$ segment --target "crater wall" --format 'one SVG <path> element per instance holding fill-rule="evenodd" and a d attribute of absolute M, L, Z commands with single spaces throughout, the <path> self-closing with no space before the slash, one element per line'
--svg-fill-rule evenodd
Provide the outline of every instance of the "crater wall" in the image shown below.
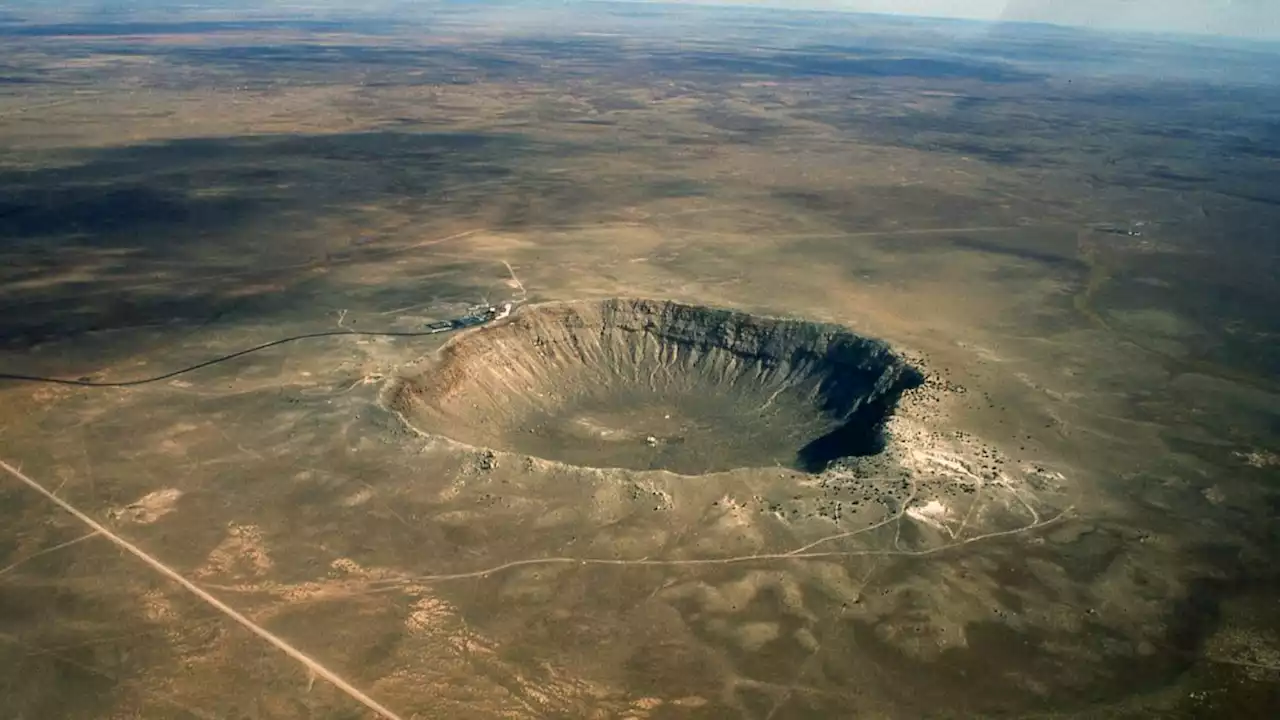
<path fill-rule="evenodd" d="M 603 301 L 555 303 L 524 307 L 509 320 L 455 337 L 442 348 L 436 359 L 395 380 L 387 390 L 386 403 L 419 430 L 475 446 L 520 453 L 580 466 L 659 470 L 692 475 L 743 467 L 782 466 L 816 472 L 838 458 L 876 454 L 884 448 L 883 425 L 904 390 L 922 381 L 920 374 L 883 343 L 834 325 L 768 317 L 657 300 L 619 298 Z"/>

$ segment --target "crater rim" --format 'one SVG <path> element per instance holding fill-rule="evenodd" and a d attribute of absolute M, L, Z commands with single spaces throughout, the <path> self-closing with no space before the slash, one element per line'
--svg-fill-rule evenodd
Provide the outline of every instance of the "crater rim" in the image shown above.
<path fill-rule="evenodd" d="M 454 335 L 431 354 L 401 368 L 384 386 L 380 399 L 411 431 L 478 451 L 496 451 L 578 469 L 660 472 L 691 477 L 754 469 L 783 469 L 817 476 L 836 462 L 881 455 L 891 441 L 886 427 L 905 392 L 923 383 L 925 375 L 885 342 L 837 324 L 663 299 L 623 296 L 598 299 L 557 300 L 519 306 L 508 318 Z M 689 453 L 671 449 L 690 440 L 685 434 L 650 433 L 645 422 L 663 424 L 651 410 L 663 408 L 660 401 L 675 402 L 675 410 L 661 413 L 666 419 L 709 430 L 695 437 Z M 612 403 L 626 416 L 642 411 L 649 419 L 630 430 L 592 422 L 590 413 Z M 784 410 L 756 423 L 741 410 L 758 402 L 762 413 L 782 397 Z M 670 377 L 664 387 L 654 380 L 663 366 Z M 589 360 L 596 360 L 606 367 L 591 369 Z M 774 426 L 800 426 L 788 432 Z"/>

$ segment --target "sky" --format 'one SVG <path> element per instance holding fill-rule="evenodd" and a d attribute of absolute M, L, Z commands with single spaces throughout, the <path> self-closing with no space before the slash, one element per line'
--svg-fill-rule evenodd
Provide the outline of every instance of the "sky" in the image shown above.
<path fill-rule="evenodd" d="M 1044 22 L 1109 30 L 1131 30 L 1250 37 L 1280 40 L 1280 0 L 620 0 L 625 1 L 851 11 L 970 19 Z M 0 14 L 8 7 L 50 9 L 72 6 L 104 8 L 148 7 L 250 9 L 332 7 L 340 6 L 370 13 L 385 7 L 405 9 L 429 8 L 442 0 L 0 0 Z M 530 6 L 565 6 L 583 0 L 522 0 Z"/>
<path fill-rule="evenodd" d="M 702 4 L 782 7 L 810 9 L 840 10 L 993 20 L 1030 21 L 1082 26 L 1098 29 L 1113 29 L 1273 38 L 1280 38 L 1280 0 L 793 0 L 662 0 L 666 2 L 696 2 Z"/>

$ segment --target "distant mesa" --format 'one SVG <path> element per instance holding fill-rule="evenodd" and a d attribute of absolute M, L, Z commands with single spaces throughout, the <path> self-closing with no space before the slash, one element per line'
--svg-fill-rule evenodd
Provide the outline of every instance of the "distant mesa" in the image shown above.
<path fill-rule="evenodd" d="M 576 466 L 667 471 L 691 476 L 739 468 L 779 466 L 817 473 L 839 458 L 879 454 L 885 446 L 884 425 L 904 391 L 922 382 L 921 374 L 884 344 L 837 326 L 652 300 L 618 299 L 528 305 L 507 320 L 453 338 L 433 361 L 390 383 L 383 400 L 416 430 L 474 446 L 513 452 Z"/>

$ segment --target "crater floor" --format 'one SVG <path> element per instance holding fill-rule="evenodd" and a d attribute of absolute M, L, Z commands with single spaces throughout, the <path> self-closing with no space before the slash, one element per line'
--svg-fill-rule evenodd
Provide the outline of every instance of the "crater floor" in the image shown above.
<path fill-rule="evenodd" d="M 472 445 L 509 451 L 578 466 L 655 470 L 694 475 L 745 467 L 782 466 L 816 473 L 838 458 L 876 454 L 884 448 L 883 427 L 903 391 L 919 383 L 922 376 L 884 344 L 833 325 L 760 317 L 738 312 L 643 299 L 612 299 L 603 301 L 556 303 L 523 308 L 510 321 L 459 336 L 443 348 L 437 360 L 392 383 L 387 403 L 418 430 Z"/>

